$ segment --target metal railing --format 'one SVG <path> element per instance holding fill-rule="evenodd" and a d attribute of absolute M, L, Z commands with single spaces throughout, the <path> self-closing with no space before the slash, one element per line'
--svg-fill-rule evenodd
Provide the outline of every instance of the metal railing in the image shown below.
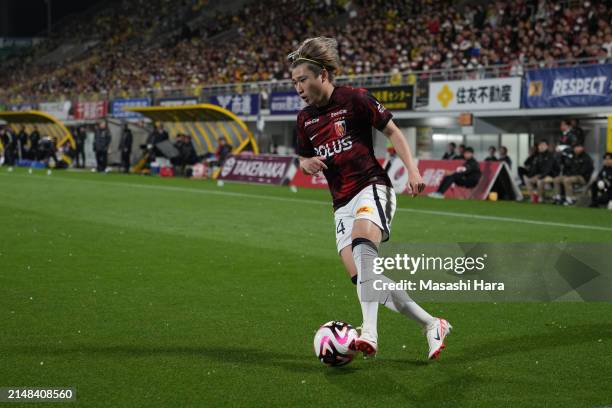
<path fill-rule="evenodd" d="M 592 58 L 582 58 L 582 59 L 562 60 L 521 64 L 497 65 L 472 68 L 454 68 L 365 75 L 337 76 L 335 84 L 367 88 L 382 86 L 407 85 L 415 85 L 417 97 L 417 106 L 419 106 L 419 93 L 426 98 L 422 91 L 428 87 L 429 82 L 436 81 L 486 79 L 507 77 L 514 76 L 523 77 L 526 71 L 533 69 L 608 63 L 612 62 L 610 59 Z M 232 94 L 255 93 L 269 94 L 273 92 L 292 91 L 293 87 L 291 80 L 273 80 L 269 81 L 218 84 L 212 85 L 184 87 L 167 87 L 135 89 L 127 91 L 116 91 L 92 93 L 72 94 L 68 93 L 55 98 L 48 96 L 21 96 L 17 103 L 33 103 L 63 101 L 95 101 L 125 98 L 147 97 L 153 99 L 176 97 L 197 97 L 201 100 L 205 100 L 211 96 Z M 0 96 L 0 102 L 7 104 L 16 103 L 11 100 L 3 101 Z M 426 100 L 420 102 L 426 104 Z"/>

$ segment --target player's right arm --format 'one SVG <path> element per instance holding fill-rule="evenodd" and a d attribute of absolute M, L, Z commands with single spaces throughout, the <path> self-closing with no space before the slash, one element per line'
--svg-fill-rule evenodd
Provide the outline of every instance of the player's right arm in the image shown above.
<path fill-rule="evenodd" d="M 299 156 L 300 167 L 302 171 L 306 174 L 313 175 L 323 170 L 327 170 L 327 167 L 323 161 L 326 158 L 322 157 L 305 157 Z"/>
<path fill-rule="evenodd" d="M 306 135 L 304 129 L 304 119 L 303 112 L 300 112 L 297 119 L 297 151 L 301 170 L 306 174 L 313 175 L 327 169 L 327 167 L 324 162 L 325 157 L 317 156 L 314 147 L 309 139 Z"/>

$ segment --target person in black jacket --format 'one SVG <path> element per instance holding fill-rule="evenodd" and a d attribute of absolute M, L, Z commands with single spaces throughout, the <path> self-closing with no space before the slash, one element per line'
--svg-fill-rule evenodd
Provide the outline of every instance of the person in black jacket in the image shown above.
<path fill-rule="evenodd" d="M 17 152 L 17 139 L 15 135 L 11 131 L 8 127 L 0 127 L 0 140 L 3 146 L 4 150 L 4 165 L 11 166 L 15 165 L 15 160 Z"/>
<path fill-rule="evenodd" d="M 17 137 L 18 149 L 19 159 L 23 160 L 27 158 L 28 154 L 28 135 L 25 129 L 25 126 L 21 125 L 20 128 L 18 135 L 17 133 Z"/>
<path fill-rule="evenodd" d="M 511 170 L 512 166 L 512 161 L 508 155 L 508 151 L 506 146 L 500 146 L 499 150 L 500 152 L 499 156 L 498 161 L 502 161 L 507 163 L 508 166 Z"/>
<path fill-rule="evenodd" d="M 455 152 L 456 148 L 456 144 L 454 142 L 450 142 L 448 145 L 447 150 L 444 154 L 442 158 L 442 160 L 453 160 L 456 158 L 456 154 Z"/>
<path fill-rule="evenodd" d="M 464 144 L 460 144 L 458 147 L 458 149 L 457 153 L 454 158 L 454 160 L 465 160 L 465 158 L 464 153 L 466 148 Z"/>
<path fill-rule="evenodd" d="M 119 149 L 121 153 L 121 165 L 124 173 L 129 173 L 131 152 L 132 150 L 133 139 L 133 135 L 127 123 L 125 122 L 119 145 Z"/>
<path fill-rule="evenodd" d="M 428 195 L 433 198 L 443 198 L 445 192 L 453 183 L 460 187 L 472 188 L 476 186 L 480 180 L 481 174 L 479 163 L 473 158 L 473 148 L 469 147 L 465 147 L 464 154 L 465 161 L 463 165 L 459 167 L 456 171 L 448 174 L 444 177 L 437 191 Z"/>
<path fill-rule="evenodd" d="M 111 141 L 111 135 L 109 130 L 105 121 L 100 121 L 96 129 L 94 139 L 94 151 L 96 155 L 97 169 L 98 172 L 103 172 L 106 170 L 110 145 Z"/>
<path fill-rule="evenodd" d="M 39 158 L 39 145 L 41 137 L 37 127 L 34 124 L 32 132 L 30 134 L 30 152 L 29 150 L 30 159 L 34 160 L 38 160 Z"/>
<path fill-rule="evenodd" d="M 153 131 L 149 135 L 146 142 L 147 148 L 150 153 L 149 157 L 150 161 L 154 161 L 156 157 L 164 157 L 163 153 L 158 149 L 156 147 L 157 144 L 166 140 L 169 140 L 169 136 L 167 132 L 164 128 L 162 122 L 155 122 L 155 126 Z"/>
<path fill-rule="evenodd" d="M 606 153 L 604 156 L 604 161 L 602 169 L 599 172 L 595 181 L 591 187 L 591 207 L 598 207 L 601 205 L 607 205 L 608 209 L 612 211 L 612 153 Z"/>
<path fill-rule="evenodd" d="M 544 188 L 546 183 L 552 183 L 555 177 L 559 175 L 560 171 L 560 166 L 554 154 L 550 152 L 548 142 L 545 140 L 541 140 L 538 144 L 538 152 L 534 159 L 527 178 L 526 179 L 526 185 L 533 202 L 543 202 Z M 534 191 L 537 187 L 537 193 Z"/>
<path fill-rule="evenodd" d="M 80 126 L 76 132 L 76 168 L 84 168 L 85 164 L 85 143 L 87 135 L 84 127 Z"/>
<path fill-rule="evenodd" d="M 560 127 L 561 135 L 559 136 L 558 145 L 563 146 L 572 147 L 578 143 L 578 138 L 574 129 L 571 124 L 570 120 L 565 119 L 560 121 Z"/>
<path fill-rule="evenodd" d="M 520 182 L 523 186 L 526 186 L 526 180 L 530 173 L 532 166 L 533 168 L 533 163 L 537 154 L 537 147 L 532 145 L 529 149 L 529 154 L 526 160 L 524 161 L 523 166 L 519 166 L 517 170 Z"/>
<path fill-rule="evenodd" d="M 554 186 L 555 194 L 554 199 L 555 203 L 560 204 L 571 205 L 575 204 L 576 198 L 574 194 L 574 185 L 584 186 L 588 183 L 594 170 L 593 161 L 589 155 L 585 151 L 584 146 L 580 144 L 576 144 L 573 148 L 573 154 L 569 156 L 563 168 L 563 174 L 554 178 Z M 563 184 L 565 192 L 565 202 L 563 202 L 561 195 L 561 184 Z"/>
<path fill-rule="evenodd" d="M 224 162 L 227 157 L 231 152 L 233 148 L 232 145 L 226 143 L 225 139 L 223 137 L 219 137 L 217 143 L 218 141 L 218 146 L 215 154 L 217 159 L 218 166 L 222 166 Z"/>
<path fill-rule="evenodd" d="M 43 135 L 39 143 L 39 160 L 40 160 L 46 163 L 48 167 L 59 167 L 59 161 L 56 154 L 57 150 L 56 144 L 56 140 L 51 137 L 47 135 Z"/>
<path fill-rule="evenodd" d="M 489 154 L 490 155 L 485 158 L 485 161 L 498 161 L 498 159 L 496 155 L 496 152 L 497 150 L 495 146 L 490 146 L 488 149 Z"/>

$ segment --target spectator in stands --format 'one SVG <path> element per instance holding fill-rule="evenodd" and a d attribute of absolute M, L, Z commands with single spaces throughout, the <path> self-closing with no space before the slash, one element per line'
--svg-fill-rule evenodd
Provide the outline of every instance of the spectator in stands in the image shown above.
<path fill-rule="evenodd" d="M 538 144 L 538 153 L 534 158 L 527 177 L 525 181 L 529 193 L 531 197 L 532 202 L 543 202 L 545 184 L 553 182 L 554 177 L 558 176 L 560 171 L 559 165 L 553 154 L 549 149 L 549 145 L 547 141 L 543 139 Z"/>
<path fill-rule="evenodd" d="M 40 134 L 36 125 L 34 125 L 29 137 L 30 139 L 30 149 L 29 153 L 31 161 L 32 160 L 38 160 L 39 158 L 39 152 Z"/>
<path fill-rule="evenodd" d="M 495 146 L 491 146 L 488 148 L 488 152 L 489 154 L 485 159 L 485 161 L 497 161 L 498 159 L 496 155 L 497 148 L 496 150 Z"/>
<path fill-rule="evenodd" d="M 512 166 L 512 161 L 508 155 L 508 151 L 506 146 L 500 146 L 499 151 L 500 152 L 498 160 L 501 161 L 506 162 L 506 163 L 511 170 Z"/>
<path fill-rule="evenodd" d="M 532 145 L 529 149 L 529 153 L 527 159 L 524 161 L 523 166 L 519 166 L 518 170 L 518 174 L 520 181 L 521 185 L 526 185 L 526 177 L 528 177 L 531 168 L 532 168 L 534 160 L 537 154 L 537 147 Z"/>
<path fill-rule="evenodd" d="M 18 156 L 20 160 L 26 159 L 29 154 L 28 139 L 28 135 L 26 131 L 25 126 L 21 125 L 18 132 L 17 136 L 18 152 Z"/>
<path fill-rule="evenodd" d="M 450 142 L 447 146 L 447 150 L 444 154 L 442 158 L 442 160 L 454 160 L 456 156 L 456 145 L 454 142 Z"/>
<path fill-rule="evenodd" d="M 127 123 L 124 124 L 119 144 L 119 149 L 121 153 L 121 166 L 124 173 L 129 173 L 130 167 L 130 161 L 132 149 L 133 139 L 133 135 Z"/>
<path fill-rule="evenodd" d="M 443 179 L 437 191 L 429 194 L 429 197 L 436 198 L 444 198 L 444 193 L 453 183 L 461 187 L 472 188 L 476 186 L 480 180 L 481 174 L 479 163 L 474 159 L 473 155 L 474 151 L 471 147 L 466 147 L 464 153 L 465 161 L 462 166 L 458 167 L 455 172 L 447 172 L 447 175 Z"/>
<path fill-rule="evenodd" d="M 94 151 L 96 155 L 96 161 L 97 165 L 96 170 L 98 172 L 105 172 L 107 169 L 108 156 L 110 152 L 111 136 L 110 132 L 107 126 L 106 121 L 102 120 L 99 123 L 96 129 L 94 139 Z"/>
<path fill-rule="evenodd" d="M 231 152 L 232 150 L 232 146 L 226 142 L 224 138 L 220 137 L 219 139 L 218 137 L 218 146 L 215 155 L 219 166 L 222 166 L 225 161 L 227 157 Z"/>
<path fill-rule="evenodd" d="M 553 198 L 555 204 L 574 205 L 576 201 L 574 190 L 575 184 L 579 187 L 585 186 L 589 181 L 594 170 L 592 158 L 585 152 L 583 145 L 577 143 L 573 148 L 573 153 L 562 170 L 562 175 L 558 176 L 554 178 L 554 188 L 555 194 Z M 565 200 L 563 200 L 561 193 L 561 183 L 564 186 Z"/>
<path fill-rule="evenodd" d="M 422 71 L 426 78 L 432 70 L 454 68 L 458 78 L 482 76 L 486 73 L 520 75 L 524 65 L 547 67 L 560 66 L 563 59 L 587 58 L 587 63 L 605 61 L 612 51 L 612 34 L 609 27 L 610 9 L 605 1 L 595 0 L 588 2 L 522 1 L 507 7 L 474 5 L 469 2 L 455 3 L 448 0 L 416 0 L 412 2 L 395 1 L 383 7 L 380 1 L 313 0 L 308 2 L 293 0 L 271 0 L 264 3 L 250 2 L 236 12 L 206 16 L 199 35 L 185 29 L 183 35 L 176 35 L 192 16 L 194 0 L 181 1 L 171 8 L 167 0 L 150 0 L 145 7 L 138 1 L 109 5 L 91 18 L 67 20 L 56 37 L 42 42 L 28 56 L 11 58 L 0 69 L 0 95 L 37 97 L 106 91 L 117 94 L 145 88 L 172 87 L 200 87 L 207 84 L 283 79 L 286 73 L 282 50 L 291 49 L 296 38 L 310 36 L 321 29 L 318 23 L 332 17 L 337 23 L 325 26 L 326 34 L 339 39 L 347 75 L 389 73 L 391 82 L 411 71 Z M 56 48 L 68 38 L 84 43 L 92 39 L 99 43 L 69 63 L 37 64 L 30 63 Z M 232 34 L 232 41 L 207 41 L 213 36 L 224 32 Z M 380 47 L 381 43 L 397 45 L 393 47 Z"/>
<path fill-rule="evenodd" d="M 85 168 L 85 151 L 86 131 L 84 126 L 78 126 L 75 137 L 76 145 L 76 168 Z"/>
<path fill-rule="evenodd" d="M 604 156 L 604 161 L 603 166 L 591 187 L 591 207 L 598 207 L 602 205 L 607 205 L 608 210 L 612 210 L 612 153 L 606 153 Z"/>

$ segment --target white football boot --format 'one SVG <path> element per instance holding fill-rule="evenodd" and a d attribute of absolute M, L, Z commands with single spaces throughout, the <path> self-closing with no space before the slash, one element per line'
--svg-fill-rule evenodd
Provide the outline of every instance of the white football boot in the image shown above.
<path fill-rule="evenodd" d="M 365 358 L 374 357 L 377 352 L 377 341 L 376 337 L 371 335 L 368 333 L 363 333 L 360 326 L 358 328 L 359 336 L 354 342 L 352 347 L 355 351 L 359 351 L 363 353 Z"/>
<path fill-rule="evenodd" d="M 444 340 L 446 336 L 451 332 L 452 327 L 445 319 L 439 318 L 435 318 L 434 322 L 433 322 L 424 330 L 428 342 L 429 348 L 428 359 L 438 359 L 441 350 L 445 348 Z"/>

